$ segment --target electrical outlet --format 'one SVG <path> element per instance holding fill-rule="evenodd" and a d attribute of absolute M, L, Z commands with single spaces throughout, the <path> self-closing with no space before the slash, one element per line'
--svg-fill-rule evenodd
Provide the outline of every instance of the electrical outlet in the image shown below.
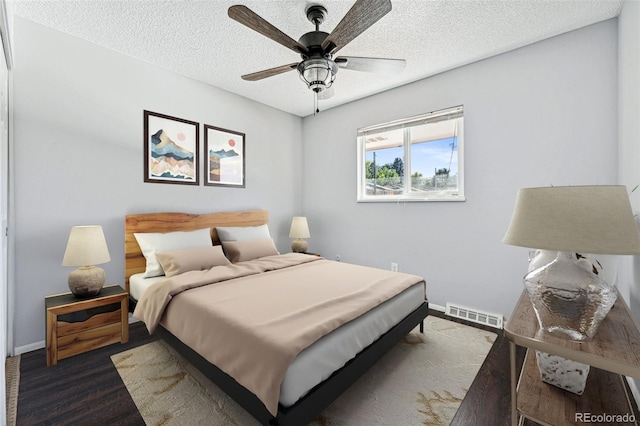
<path fill-rule="evenodd" d="M 336 254 L 335 259 L 335 260 L 339 262 L 341 259 L 340 255 L 338 254 Z"/>
<path fill-rule="evenodd" d="M 392 262 L 391 265 L 391 271 L 396 272 L 398 272 L 398 263 L 396 263 Z"/>

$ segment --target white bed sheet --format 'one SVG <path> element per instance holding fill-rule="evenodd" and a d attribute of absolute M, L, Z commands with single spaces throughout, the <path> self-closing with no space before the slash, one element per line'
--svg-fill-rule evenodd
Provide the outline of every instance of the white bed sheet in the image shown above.
<path fill-rule="evenodd" d="M 135 274 L 130 276 L 129 283 L 130 295 L 135 301 L 139 300 L 142 295 L 147 288 L 155 283 L 163 280 L 167 278 L 166 276 L 160 276 L 148 278 L 144 278 L 144 273 Z"/>
<path fill-rule="evenodd" d="M 280 403 L 286 407 L 291 406 L 318 384 L 325 380 L 335 371 L 343 366 L 360 352 L 389 330 L 424 302 L 425 284 L 421 282 L 412 286 L 393 298 L 373 309 L 364 315 L 346 324 L 320 339 L 312 345 L 298 354 L 286 372 L 281 388 Z M 130 276 L 130 295 L 137 301 L 148 287 L 167 278 L 163 276 L 150 278 L 144 278 L 142 273 Z"/>

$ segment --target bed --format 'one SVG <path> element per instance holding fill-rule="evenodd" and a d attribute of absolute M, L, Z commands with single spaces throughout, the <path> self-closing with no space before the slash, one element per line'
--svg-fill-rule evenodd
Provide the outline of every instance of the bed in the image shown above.
<path fill-rule="evenodd" d="M 147 325 L 207 376 L 262 424 L 292 425 L 309 424 L 352 383 L 417 325 L 422 332 L 422 323 L 428 312 L 423 278 L 334 262 L 315 256 L 293 253 L 270 255 L 208 270 L 180 273 L 168 279 L 164 276 L 141 278 L 149 266 L 136 236 L 203 230 L 205 227 L 214 247 L 222 244 L 217 229 L 251 229 L 268 226 L 268 211 L 259 210 L 202 214 L 174 213 L 152 213 L 127 216 L 125 222 L 125 285 L 139 316 L 143 316 Z M 262 329 L 261 310 L 279 310 L 279 303 L 286 304 L 287 297 L 269 297 L 273 287 L 290 286 L 284 290 L 287 295 L 294 293 L 298 281 L 321 291 L 318 297 L 350 283 L 352 269 L 358 271 L 353 285 L 360 281 L 376 281 L 376 296 L 363 296 L 367 305 L 356 309 L 348 298 L 331 296 L 331 304 L 331 328 L 318 334 L 290 327 L 298 322 L 289 315 L 272 329 Z M 271 351 L 272 342 L 285 335 L 298 345 L 283 368 L 281 362 L 280 347 Z M 234 300 L 244 300 L 227 292 L 244 291 L 241 297 L 255 297 L 248 312 L 241 304 L 233 308 Z M 262 383 L 271 383 L 272 378 L 279 387 L 275 403 L 269 389 L 262 389 Z M 225 313 L 212 312 L 213 318 L 197 319 L 199 310 L 220 309 Z M 254 351 L 238 349 L 221 343 L 231 341 L 242 346 L 260 348 Z M 208 296 L 219 302 L 203 302 L 206 293 L 215 292 Z M 316 298 L 307 288 L 301 298 Z M 239 313 L 239 319 L 225 317 L 230 312 Z M 260 358 L 251 359 L 249 352 L 260 352 Z M 391 284 L 389 280 L 397 281 L 401 275 L 405 283 Z M 259 329 L 259 335 L 242 337 Z M 321 317 L 329 317 L 328 311 L 322 311 Z M 268 303 L 256 303 L 255 300 L 268 300 Z M 150 302 L 154 296 L 161 302 Z M 219 285 L 203 285 L 212 281 Z M 233 353 L 247 354 L 240 357 Z M 225 242 L 225 248 L 233 246 Z"/>

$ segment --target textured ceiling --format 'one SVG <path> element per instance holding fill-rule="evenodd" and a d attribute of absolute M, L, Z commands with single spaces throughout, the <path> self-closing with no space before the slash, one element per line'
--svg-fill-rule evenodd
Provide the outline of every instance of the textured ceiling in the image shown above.
<path fill-rule="evenodd" d="M 328 9 L 328 17 L 320 29 L 330 33 L 356 0 L 237 0 L 183 0 L 51 0 L 43 1 L 17 0 L 10 5 L 15 15 L 69 34 L 302 117 L 313 114 L 313 95 L 294 71 L 255 82 L 242 81 L 240 75 L 299 61 L 296 53 L 227 17 L 227 8 L 234 4 L 244 4 L 295 40 L 315 28 L 305 17 L 305 9 L 312 4 L 321 4 Z M 319 102 L 321 111 L 550 37 L 617 16 L 623 0 L 392 0 L 393 10 L 340 51 L 339 55 L 406 59 L 406 69 L 392 77 L 341 69 L 334 84 L 335 96 Z"/>

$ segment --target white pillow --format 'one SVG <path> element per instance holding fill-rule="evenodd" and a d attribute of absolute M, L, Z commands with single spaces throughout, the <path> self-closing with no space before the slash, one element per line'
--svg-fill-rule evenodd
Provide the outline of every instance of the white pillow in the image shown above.
<path fill-rule="evenodd" d="M 205 228 L 193 231 L 181 231 L 165 233 L 133 233 L 146 260 L 146 269 L 143 277 L 147 278 L 164 275 L 164 272 L 156 257 L 156 253 L 161 252 L 203 247 L 212 246 L 210 228 Z"/>
<path fill-rule="evenodd" d="M 230 241 L 244 241 L 270 239 L 271 238 L 267 224 L 263 224 L 265 225 L 241 227 L 216 227 L 219 238 L 221 242 Z"/>

